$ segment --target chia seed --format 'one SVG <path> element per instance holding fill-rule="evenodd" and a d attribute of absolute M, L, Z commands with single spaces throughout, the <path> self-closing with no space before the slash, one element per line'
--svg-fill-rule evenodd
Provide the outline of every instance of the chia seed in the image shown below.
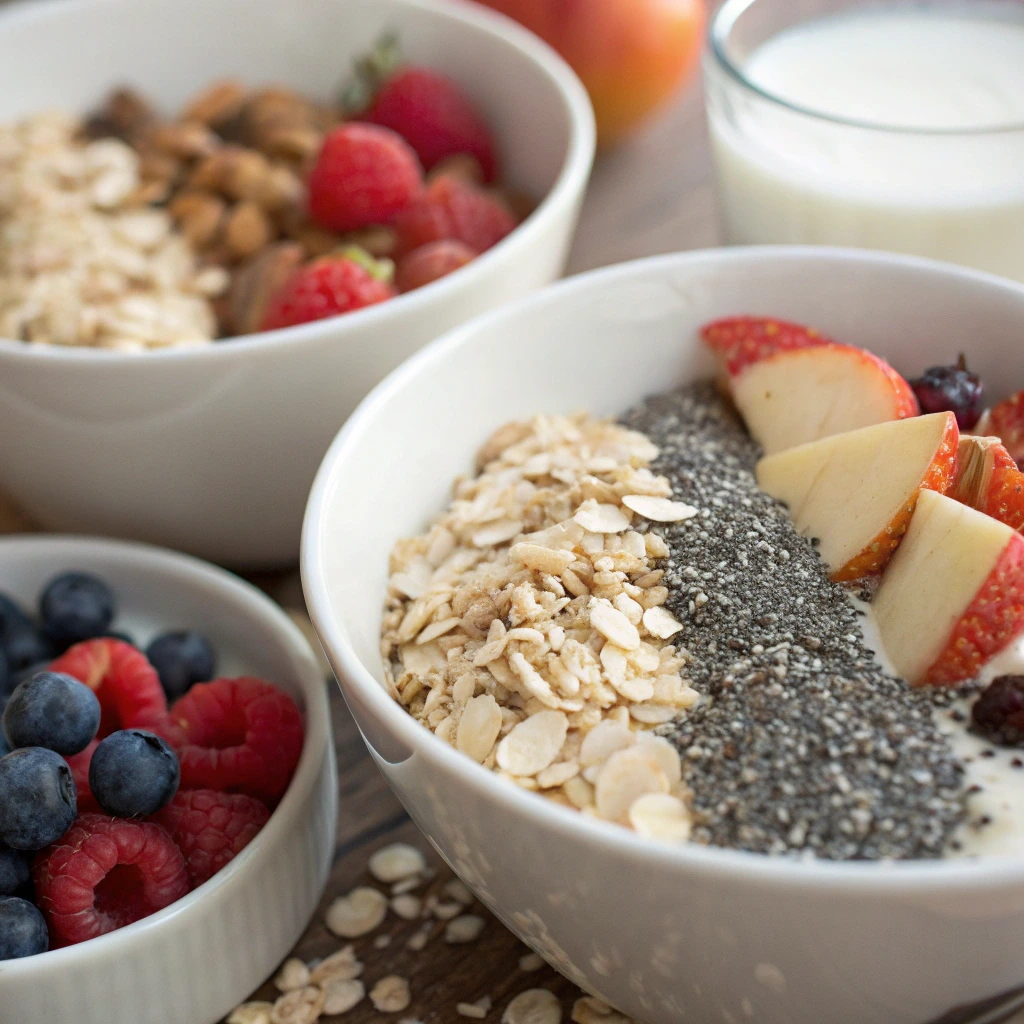
<path fill-rule="evenodd" d="M 624 418 L 625 425 L 646 433 L 661 451 L 652 469 L 671 480 L 675 498 L 696 506 L 700 514 L 682 523 L 653 525 L 669 545 L 663 582 L 669 591 L 667 607 L 685 627 L 677 638 L 687 660 L 686 675 L 703 698 L 685 718 L 660 729 L 682 753 L 683 779 L 693 792 L 695 842 L 772 854 L 808 853 L 830 859 L 939 858 L 965 815 L 962 767 L 933 721 L 933 711 L 962 693 L 952 689 L 916 690 L 881 669 L 864 641 L 859 614 L 843 588 L 831 582 L 813 543 L 796 533 L 784 506 L 757 488 L 753 472 L 761 451 L 710 382 L 652 398 Z"/>

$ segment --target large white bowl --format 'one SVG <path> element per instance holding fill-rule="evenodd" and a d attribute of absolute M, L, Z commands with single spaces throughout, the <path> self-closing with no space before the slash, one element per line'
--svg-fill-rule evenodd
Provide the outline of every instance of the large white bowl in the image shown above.
<path fill-rule="evenodd" d="M 389 551 L 397 538 L 419 531 L 444 505 L 453 477 L 470 469 L 474 451 L 498 424 L 537 412 L 585 409 L 613 416 L 645 398 L 711 371 L 695 330 L 710 318 L 739 313 L 769 314 L 803 321 L 887 357 L 909 374 L 965 353 L 996 397 L 1023 384 L 1024 288 L 995 278 L 909 258 L 825 249 L 767 248 L 698 252 L 643 261 L 576 278 L 457 330 L 407 363 L 370 395 L 335 441 L 315 482 L 305 523 L 302 569 L 310 615 L 377 763 L 422 830 L 495 914 L 572 980 L 648 1023 L 917 1024 L 1024 984 L 1024 863 L 807 864 L 732 851 L 657 845 L 519 790 L 447 746 L 410 718 L 384 691 L 378 639 Z"/>
<path fill-rule="evenodd" d="M 115 587 L 122 612 L 117 621 L 140 640 L 169 627 L 198 628 L 212 640 L 223 675 L 255 674 L 282 687 L 300 703 L 305 721 L 305 745 L 289 789 L 258 836 L 221 872 L 177 902 L 140 922 L 78 945 L 19 960 L 0 961 L 0 1022 L 11 1024 L 212 1024 L 259 986 L 296 943 L 316 908 L 332 863 L 337 806 L 337 782 L 325 682 L 308 643 L 287 616 L 264 594 L 228 573 L 188 557 L 143 545 L 83 538 L 33 537 L 0 539 L 0 589 L 33 607 L 42 586 L 56 574 L 74 568 L 98 573 Z"/>
<path fill-rule="evenodd" d="M 48 529 L 115 535 L 161 543 L 223 563 L 252 567 L 291 563 L 297 556 L 303 507 L 319 460 L 349 413 L 370 388 L 420 346 L 469 318 L 554 280 L 562 271 L 595 149 L 593 117 L 585 91 L 567 65 L 547 46 L 511 21 L 472 3 L 417 0 L 56 0 L 22 5 L 0 15 L 0 122 L 49 107 L 85 112 L 115 84 L 134 84 L 171 112 L 211 79 L 234 76 L 251 83 L 283 82 L 311 95 L 330 98 L 350 72 L 352 60 L 387 29 L 397 30 L 410 59 L 442 69 L 463 83 L 495 127 L 508 180 L 544 201 L 523 226 L 469 267 L 426 289 L 349 316 L 195 350 L 135 355 L 41 347 L 0 339 L 0 485 Z"/>

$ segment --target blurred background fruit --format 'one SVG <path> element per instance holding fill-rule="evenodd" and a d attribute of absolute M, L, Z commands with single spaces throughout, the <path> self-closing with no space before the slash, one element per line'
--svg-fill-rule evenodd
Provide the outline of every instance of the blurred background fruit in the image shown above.
<path fill-rule="evenodd" d="M 705 22 L 704 0 L 477 0 L 518 21 L 551 44 L 569 62 L 587 87 L 595 108 L 600 144 L 605 147 L 615 144 L 678 89 L 697 67 Z"/>

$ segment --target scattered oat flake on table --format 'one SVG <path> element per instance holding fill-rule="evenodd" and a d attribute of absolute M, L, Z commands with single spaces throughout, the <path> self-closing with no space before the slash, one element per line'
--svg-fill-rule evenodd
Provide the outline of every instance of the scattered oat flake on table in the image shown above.
<path fill-rule="evenodd" d="M 551 992 L 545 989 L 536 988 L 524 991 L 512 999 L 506 1008 L 501 1018 L 502 1024 L 560 1024 L 562 1017 L 561 1005 L 557 997 Z"/>
<path fill-rule="evenodd" d="M 699 510 L 691 505 L 666 498 L 647 495 L 628 495 L 622 498 L 623 505 L 644 518 L 654 522 L 660 522 L 671 523 L 684 521 L 697 515 Z"/>
<path fill-rule="evenodd" d="M 362 1001 L 365 995 L 365 988 L 362 981 L 332 977 L 323 983 L 323 1013 L 328 1016 L 346 1013 Z"/>
<path fill-rule="evenodd" d="M 542 969 L 545 962 L 539 954 L 532 952 L 522 955 L 518 962 L 519 969 L 525 972 L 533 972 Z"/>
<path fill-rule="evenodd" d="M 443 894 L 456 902 L 465 905 L 471 904 L 474 900 L 474 896 L 472 892 L 466 884 L 456 877 L 446 882 L 442 889 Z"/>
<path fill-rule="evenodd" d="M 492 1006 L 492 1001 L 489 996 L 485 996 L 471 1003 L 461 1002 L 456 1005 L 456 1011 L 459 1015 L 473 1019 L 484 1019 L 489 1012 Z"/>
<path fill-rule="evenodd" d="M 572 1009 L 571 1020 L 577 1024 L 636 1024 L 633 1019 L 615 1010 L 600 1000 L 586 995 L 576 1000 Z"/>
<path fill-rule="evenodd" d="M 366 934 L 379 926 L 386 916 L 388 901 L 384 894 L 370 887 L 357 887 L 346 895 L 335 900 L 328 908 L 325 919 L 328 929 L 335 935 L 345 938 L 355 938 Z"/>
<path fill-rule="evenodd" d="M 390 905 L 392 911 L 400 918 L 404 920 L 413 920 L 419 917 L 423 908 L 423 901 L 418 897 L 407 893 L 392 898 Z"/>
<path fill-rule="evenodd" d="M 314 1024 L 319 1019 L 325 1004 L 324 992 L 318 987 L 306 987 L 286 993 L 277 999 L 273 1006 L 270 1017 L 271 1024 Z"/>
<path fill-rule="evenodd" d="M 426 860 L 421 851 L 412 846 L 402 843 L 394 843 L 378 850 L 370 857 L 368 865 L 370 873 L 377 880 L 384 883 L 393 883 L 422 873 L 426 868 Z"/>
<path fill-rule="evenodd" d="M 311 969 L 310 978 L 314 984 L 321 984 L 330 978 L 335 977 L 350 980 L 357 978 L 362 974 L 363 964 L 357 959 L 353 945 L 347 945 L 340 950 L 323 959 Z"/>
<path fill-rule="evenodd" d="M 310 984 L 310 971 L 304 962 L 296 958 L 286 960 L 273 980 L 276 987 L 282 992 L 287 992 L 305 987 Z"/>
<path fill-rule="evenodd" d="M 475 915 L 463 915 L 450 920 L 445 929 L 445 940 L 450 944 L 465 944 L 475 941 L 483 931 L 486 923 L 483 918 Z"/>
<path fill-rule="evenodd" d="M 252 1001 L 238 1005 L 229 1015 L 226 1020 L 226 1024 L 271 1024 L 272 1003 L 263 1001 Z"/>
<path fill-rule="evenodd" d="M 379 980 L 370 991 L 370 998 L 375 1008 L 380 1012 L 399 1012 L 407 1008 L 411 1000 L 410 986 L 407 980 L 397 975 L 389 975 Z"/>

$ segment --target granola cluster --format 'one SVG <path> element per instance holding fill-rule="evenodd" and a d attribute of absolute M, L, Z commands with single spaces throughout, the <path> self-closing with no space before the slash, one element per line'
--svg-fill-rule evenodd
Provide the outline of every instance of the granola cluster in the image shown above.
<path fill-rule="evenodd" d="M 211 342 L 217 331 L 216 319 L 209 299 L 223 291 L 229 280 L 220 268 L 199 269 L 189 243 L 175 228 L 168 212 L 150 207 L 143 196 L 138 157 L 129 146 L 113 138 L 89 142 L 81 136 L 82 123 L 67 115 L 42 114 L 0 128 L 0 336 L 32 342 L 132 350 Z"/>
<path fill-rule="evenodd" d="M 663 538 L 648 528 L 652 522 L 679 522 L 697 514 L 693 507 L 671 500 L 670 484 L 647 468 L 658 452 L 647 438 L 613 423 L 579 415 L 571 418 L 542 416 L 501 428 L 479 453 L 477 475 L 457 481 L 451 506 L 425 534 L 401 542 L 392 555 L 382 645 L 390 693 L 419 721 L 457 749 L 524 788 L 651 836 L 680 842 L 689 836 L 690 819 L 677 750 L 649 730 L 685 714 L 698 697 L 682 676 L 687 654 L 670 640 L 683 628 L 663 607 L 668 595 L 657 563 L 669 553 Z"/>

